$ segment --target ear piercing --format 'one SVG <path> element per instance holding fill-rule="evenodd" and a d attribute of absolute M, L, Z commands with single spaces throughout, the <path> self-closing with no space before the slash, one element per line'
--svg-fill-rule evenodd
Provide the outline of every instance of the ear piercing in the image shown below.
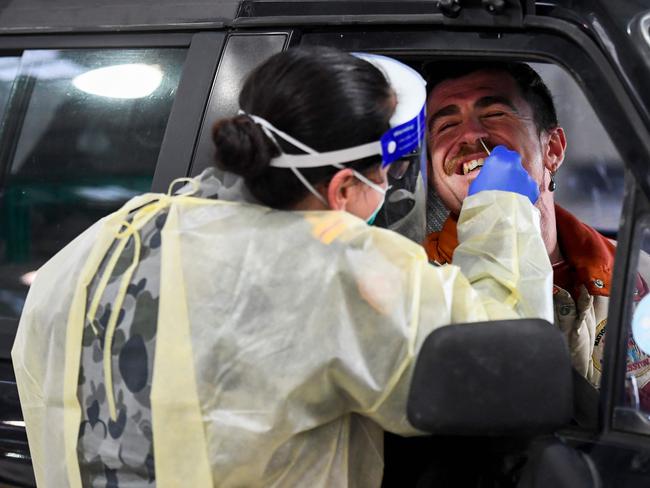
<path fill-rule="evenodd" d="M 550 182 L 548 186 L 548 190 L 551 192 L 555 191 L 557 187 L 557 185 L 554 179 L 555 173 L 556 172 L 549 172 L 550 174 Z"/>

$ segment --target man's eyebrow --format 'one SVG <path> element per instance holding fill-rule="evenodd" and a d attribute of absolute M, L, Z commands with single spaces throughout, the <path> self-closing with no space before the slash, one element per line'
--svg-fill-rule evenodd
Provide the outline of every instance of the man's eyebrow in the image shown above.
<path fill-rule="evenodd" d="M 460 113 L 460 109 L 458 105 L 447 105 L 433 114 L 433 116 L 429 119 L 427 127 L 428 132 L 430 132 L 434 124 L 439 118 L 451 115 L 455 115 Z"/>
<path fill-rule="evenodd" d="M 484 108 L 488 107 L 492 105 L 499 104 L 508 106 L 514 113 L 519 113 L 513 102 L 508 98 L 504 96 L 498 95 L 488 96 L 483 97 L 476 102 L 474 106 L 477 108 Z"/>

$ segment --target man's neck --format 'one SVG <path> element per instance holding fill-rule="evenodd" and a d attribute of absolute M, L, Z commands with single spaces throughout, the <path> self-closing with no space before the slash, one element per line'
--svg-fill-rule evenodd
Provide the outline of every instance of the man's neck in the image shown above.
<path fill-rule="evenodd" d="M 553 199 L 551 195 L 542 195 L 536 205 L 540 211 L 541 217 L 541 230 L 542 236 L 551 264 L 556 264 L 562 261 L 563 257 L 558 243 L 555 210 Z"/>

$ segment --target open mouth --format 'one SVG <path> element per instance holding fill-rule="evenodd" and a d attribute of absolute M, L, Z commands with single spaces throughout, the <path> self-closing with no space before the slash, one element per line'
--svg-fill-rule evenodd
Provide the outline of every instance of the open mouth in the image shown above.
<path fill-rule="evenodd" d="M 463 175 L 466 175 L 475 170 L 482 167 L 484 163 L 484 158 L 479 158 L 463 163 L 459 169 L 460 169 Z"/>

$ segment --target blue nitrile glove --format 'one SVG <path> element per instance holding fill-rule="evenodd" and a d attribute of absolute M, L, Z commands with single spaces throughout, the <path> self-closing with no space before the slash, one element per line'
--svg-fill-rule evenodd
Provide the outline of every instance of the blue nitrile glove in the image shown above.
<path fill-rule="evenodd" d="M 472 195 L 484 190 L 498 190 L 518 193 L 528 197 L 534 205 L 539 196 L 539 191 L 537 183 L 533 180 L 521 164 L 521 156 L 516 152 L 508 149 L 502 145 L 494 147 L 489 157 L 485 159 L 484 164 L 475 180 L 469 185 L 468 195 Z"/>

